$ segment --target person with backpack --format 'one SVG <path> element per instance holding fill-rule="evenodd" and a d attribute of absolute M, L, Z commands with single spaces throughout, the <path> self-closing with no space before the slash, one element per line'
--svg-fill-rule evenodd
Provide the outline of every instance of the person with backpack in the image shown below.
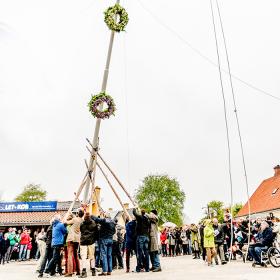
<path fill-rule="evenodd" d="M 104 217 L 105 218 L 100 218 L 95 216 L 91 216 L 91 219 L 97 223 L 100 224 L 99 236 L 100 240 L 100 253 L 102 264 L 102 273 L 97 276 L 102 276 L 111 275 L 112 271 L 112 255 L 113 237 L 114 233 L 115 235 L 116 228 L 116 224 L 111 218 L 109 213 L 101 213 Z"/>
<path fill-rule="evenodd" d="M 84 217 L 84 221 L 81 223 L 80 228 L 81 235 L 80 240 L 80 250 L 81 262 L 82 272 L 79 278 L 86 278 L 87 276 L 86 266 L 87 258 L 88 257 L 92 274 L 92 276 L 96 276 L 95 263 L 95 257 L 94 259 L 95 248 L 96 234 L 98 230 L 95 221 L 93 221 L 90 217 L 90 213 L 86 212 Z"/>
<path fill-rule="evenodd" d="M 144 209 L 142 209 L 140 215 L 136 209 L 133 209 L 133 215 L 135 216 L 137 224 L 136 227 L 136 245 L 137 261 L 136 272 L 141 272 L 142 266 L 143 263 L 144 267 L 144 268 L 146 272 L 150 272 L 149 263 L 149 245 L 150 225 L 151 223 L 149 218 L 148 218 Z"/>

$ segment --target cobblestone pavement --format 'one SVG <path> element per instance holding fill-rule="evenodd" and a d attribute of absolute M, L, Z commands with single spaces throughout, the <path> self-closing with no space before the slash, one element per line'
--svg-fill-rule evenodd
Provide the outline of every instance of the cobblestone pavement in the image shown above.
<path fill-rule="evenodd" d="M 210 280 L 214 279 L 241 280 L 262 280 L 266 279 L 273 280 L 280 280 L 280 269 L 271 267 L 265 268 L 252 268 L 250 263 L 243 264 L 240 260 L 223 266 L 208 267 L 200 260 L 194 260 L 189 256 L 181 256 L 183 257 L 169 258 L 162 258 L 161 260 L 163 271 L 155 273 L 151 272 L 147 273 L 127 273 L 123 270 L 114 271 L 111 277 L 106 276 L 106 279 L 130 279 L 153 280 L 164 280 L 197 279 Z M 36 266 L 36 262 L 31 261 L 27 262 L 16 263 L 12 262 L 5 265 L 1 265 L 0 270 L 0 280 L 27 280 L 36 279 L 37 274 L 35 272 Z M 79 279 L 76 275 L 69 279 Z M 62 279 L 65 277 L 56 277 L 53 279 Z M 95 277 L 90 276 L 86 279 L 94 279 Z M 104 277 L 96 277 L 101 279 Z"/>

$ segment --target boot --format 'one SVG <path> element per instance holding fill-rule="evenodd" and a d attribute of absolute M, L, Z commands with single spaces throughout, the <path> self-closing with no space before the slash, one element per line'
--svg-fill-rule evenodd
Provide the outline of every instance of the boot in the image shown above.
<path fill-rule="evenodd" d="M 96 269 L 94 268 L 91 269 L 92 273 L 92 276 L 96 276 Z"/>
<path fill-rule="evenodd" d="M 87 277 L 87 273 L 86 270 L 83 269 L 81 275 L 80 274 L 78 278 L 86 278 Z"/>
<path fill-rule="evenodd" d="M 155 269 L 151 271 L 154 272 L 158 272 L 162 271 L 161 268 L 162 267 L 157 267 L 159 268 L 155 268 Z"/>

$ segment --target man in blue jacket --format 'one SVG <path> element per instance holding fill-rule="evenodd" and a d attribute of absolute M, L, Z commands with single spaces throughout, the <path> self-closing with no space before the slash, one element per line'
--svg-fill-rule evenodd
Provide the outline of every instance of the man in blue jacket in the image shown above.
<path fill-rule="evenodd" d="M 50 261 L 46 270 L 46 273 L 48 273 L 52 276 L 55 275 L 55 271 L 56 265 L 59 265 L 59 273 L 62 274 L 61 263 L 61 258 L 60 251 L 64 244 L 64 237 L 67 232 L 67 230 L 64 224 L 62 222 L 61 224 L 61 219 L 60 215 L 55 215 L 54 220 L 52 224 L 52 239 L 51 246 L 53 250 L 53 255 L 51 260 Z"/>

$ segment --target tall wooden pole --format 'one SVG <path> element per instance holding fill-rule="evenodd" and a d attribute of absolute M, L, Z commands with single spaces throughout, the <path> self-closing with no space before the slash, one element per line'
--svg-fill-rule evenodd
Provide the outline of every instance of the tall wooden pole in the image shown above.
<path fill-rule="evenodd" d="M 94 156 L 90 156 L 89 163 L 89 169 L 92 173 L 92 181 L 88 176 L 87 179 L 86 184 L 84 190 L 83 203 L 85 203 L 88 201 L 90 188 L 90 183 L 92 183 L 94 189 L 96 170 L 96 164 L 98 147 L 99 133 L 100 129 L 101 119 L 97 119 L 96 122 L 93 140 L 92 143 L 92 155 Z M 114 41 L 115 31 L 111 31 L 109 46 L 108 50 L 106 63 L 104 72 L 103 77 L 101 92 L 105 92 L 106 90 L 109 72 L 110 63 L 111 59 L 113 45 Z M 120 0 L 116 0 L 116 4 L 120 4 Z M 102 110 L 102 105 L 100 109 Z"/>

